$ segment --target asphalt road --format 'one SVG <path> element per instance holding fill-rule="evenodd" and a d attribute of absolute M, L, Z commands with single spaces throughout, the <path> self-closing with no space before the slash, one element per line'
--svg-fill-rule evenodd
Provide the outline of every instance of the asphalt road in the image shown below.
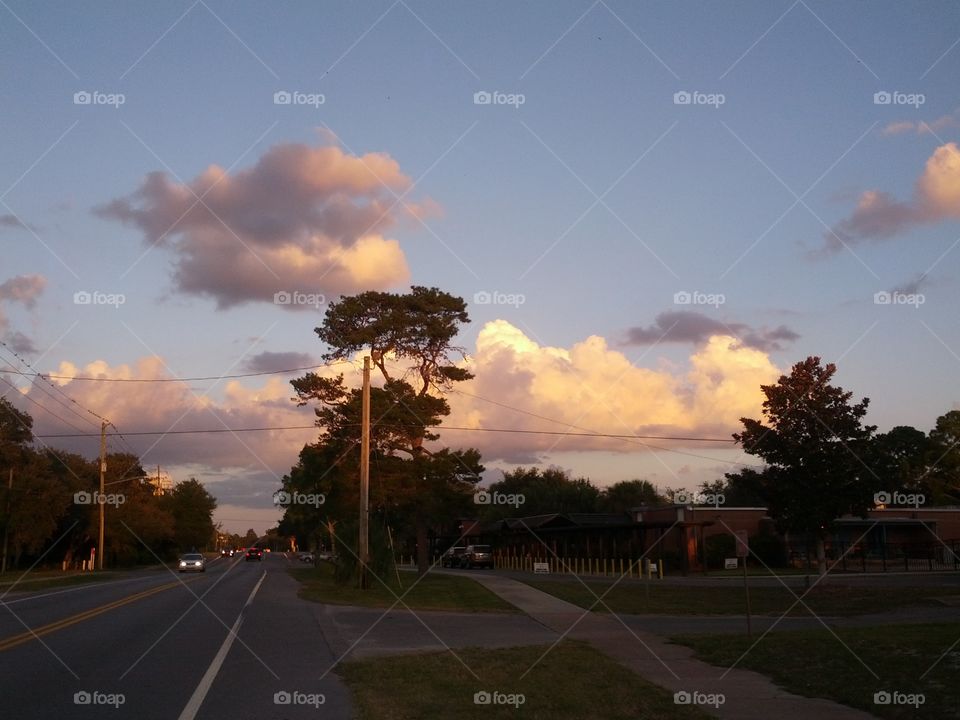
<path fill-rule="evenodd" d="M 6 718 L 125 718 L 175 720 L 243 720 L 352 717 L 348 691 L 330 670 L 337 660 L 327 643 L 310 605 L 296 599 L 296 582 L 286 573 L 291 561 L 276 553 L 265 554 L 262 562 L 246 562 L 242 557 L 212 560 L 205 573 L 182 574 L 163 570 L 145 571 L 120 580 L 61 589 L 6 594 L 0 601 L 0 712 Z"/>

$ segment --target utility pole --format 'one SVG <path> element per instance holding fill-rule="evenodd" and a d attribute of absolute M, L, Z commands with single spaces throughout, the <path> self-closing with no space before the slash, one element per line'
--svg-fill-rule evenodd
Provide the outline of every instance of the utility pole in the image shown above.
<path fill-rule="evenodd" d="M 13 474 L 12 466 L 9 471 L 8 482 L 8 493 L 6 507 L 6 511 L 7 521 L 5 525 L 2 552 L 2 564 L 0 564 L 0 574 L 5 573 L 7 564 L 8 544 L 8 537 L 10 521 L 10 515 L 12 496 Z"/>
<path fill-rule="evenodd" d="M 370 433 L 370 356 L 364 356 L 362 402 L 361 446 L 360 479 L 360 505 L 358 554 L 360 563 L 359 585 L 361 589 L 367 589 L 367 565 L 369 561 L 369 467 Z"/>
<path fill-rule="evenodd" d="M 104 537 L 105 505 L 104 501 L 105 485 L 106 455 L 106 434 L 107 422 L 103 421 L 101 427 L 100 456 L 100 477 L 98 503 L 99 507 L 99 536 L 96 557 L 97 566 L 98 570 L 103 570 L 104 558 Z"/>

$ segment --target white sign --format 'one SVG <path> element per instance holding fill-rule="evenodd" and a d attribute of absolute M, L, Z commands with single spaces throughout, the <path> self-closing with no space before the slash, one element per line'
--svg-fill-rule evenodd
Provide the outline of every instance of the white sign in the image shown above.
<path fill-rule="evenodd" d="M 534 562 L 533 566 L 535 574 L 544 573 L 550 573 L 550 568 L 549 563 L 541 562 Z"/>
<path fill-rule="evenodd" d="M 738 568 L 738 558 L 725 558 L 724 563 L 724 569 L 729 570 Z"/>

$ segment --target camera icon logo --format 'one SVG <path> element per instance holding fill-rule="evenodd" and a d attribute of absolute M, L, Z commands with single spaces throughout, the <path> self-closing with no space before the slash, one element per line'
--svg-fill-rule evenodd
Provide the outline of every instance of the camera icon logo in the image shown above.
<path fill-rule="evenodd" d="M 91 704 L 92 700 L 92 696 L 90 692 L 86 691 L 79 691 L 74 693 L 73 700 L 75 705 L 87 705 Z"/>
<path fill-rule="evenodd" d="M 291 504 L 291 494 L 284 490 L 281 490 L 274 493 L 273 497 L 273 501 L 275 505 L 283 506 L 285 507 Z"/>
<path fill-rule="evenodd" d="M 686 305 L 691 304 L 692 300 L 692 296 L 690 292 L 686 291 L 679 291 L 674 294 L 673 298 L 674 304 L 682 305 Z"/>
<path fill-rule="evenodd" d="M 93 498 L 91 494 L 87 491 L 79 491 L 74 493 L 73 497 L 74 499 L 74 503 L 80 505 L 89 505 L 93 503 Z"/>
<path fill-rule="evenodd" d="M 880 291 L 873 294 L 874 304 L 881 305 L 886 305 L 891 304 L 892 296 L 890 292 L 886 291 Z"/>
<path fill-rule="evenodd" d="M 92 294 L 86 291 L 79 291 L 74 293 L 73 298 L 74 304 L 81 305 L 86 305 L 91 304 L 92 300 Z"/>
<path fill-rule="evenodd" d="M 291 104 L 292 100 L 292 96 L 290 92 L 286 91 L 276 91 L 273 96 L 273 101 L 275 105 L 287 105 Z"/>
<path fill-rule="evenodd" d="M 487 691 L 479 691 L 474 694 L 473 699 L 475 704 L 482 705 L 487 705 L 491 704 L 491 694 Z"/>
<path fill-rule="evenodd" d="M 490 493 L 484 490 L 480 490 L 474 494 L 474 500 L 475 504 L 486 505 L 491 504 L 491 497 Z"/>
<path fill-rule="evenodd" d="M 688 705 L 692 703 L 692 697 L 690 692 L 684 690 L 674 693 L 674 703 L 680 705 Z"/>
<path fill-rule="evenodd" d="M 890 705 L 892 701 L 892 697 L 890 693 L 884 690 L 874 693 L 873 699 L 875 704 L 880 705 Z"/>
<path fill-rule="evenodd" d="M 691 104 L 692 100 L 692 96 L 690 92 L 686 91 L 679 91 L 674 93 L 673 97 L 673 101 L 675 105 L 687 105 Z"/>
<path fill-rule="evenodd" d="M 693 502 L 694 498 L 692 494 L 686 491 L 678 491 L 675 496 L 675 502 L 679 504 L 689 504 Z"/>
<path fill-rule="evenodd" d="M 892 96 L 890 92 L 886 91 L 879 91 L 875 93 L 874 92 L 873 101 L 875 105 L 888 105 L 892 103 Z"/>
<path fill-rule="evenodd" d="M 880 505 L 888 505 L 892 503 L 892 497 L 890 493 L 885 491 L 881 491 L 874 494 L 874 500 L 875 504 Z"/>
<path fill-rule="evenodd" d="M 487 105 L 492 103 L 492 96 L 490 92 L 484 91 L 476 91 L 473 96 L 473 101 L 475 105 Z"/>
<path fill-rule="evenodd" d="M 281 305 L 287 305 L 291 304 L 292 300 L 292 294 L 286 291 L 280 291 L 274 294 L 274 303 Z"/>
<path fill-rule="evenodd" d="M 92 94 L 87 91 L 78 91 L 73 94 L 73 100 L 74 104 L 79 105 L 87 105 L 91 104 L 92 100 Z"/>
<path fill-rule="evenodd" d="M 487 291 L 479 291 L 474 294 L 474 303 L 481 305 L 491 304 L 492 300 L 492 295 Z"/>

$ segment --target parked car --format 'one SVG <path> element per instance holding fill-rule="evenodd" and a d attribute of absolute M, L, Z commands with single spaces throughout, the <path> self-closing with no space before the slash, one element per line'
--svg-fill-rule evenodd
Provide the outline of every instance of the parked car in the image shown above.
<path fill-rule="evenodd" d="M 453 568 L 460 567 L 463 556 L 466 551 L 466 547 L 462 546 L 453 546 L 444 553 L 441 558 L 441 566 L 447 568 Z"/>
<path fill-rule="evenodd" d="M 262 561 L 263 552 L 260 548 L 256 547 L 251 547 L 246 551 L 245 558 L 246 561 Z"/>
<path fill-rule="evenodd" d="M 493 555 L 490 545 L 469 545 L 460 560 L 460 567 L 468 569 L 476 567 L 480 567 L 493 568 Z"/>
<path fill-rule="evenodd" d="M 196 553 L 189 553 L 181 556 L 179 560 L 179 570 L 181 573 L 190 571 L 205 572 L 205 560 L 202 554 Z"/>
<path fill-rule="evenodd" d="M 298 555 L 298 559 L 303 562 L 313 563 L 315 559 L 314 553 L 310 552 L 300 552 Z"/>

